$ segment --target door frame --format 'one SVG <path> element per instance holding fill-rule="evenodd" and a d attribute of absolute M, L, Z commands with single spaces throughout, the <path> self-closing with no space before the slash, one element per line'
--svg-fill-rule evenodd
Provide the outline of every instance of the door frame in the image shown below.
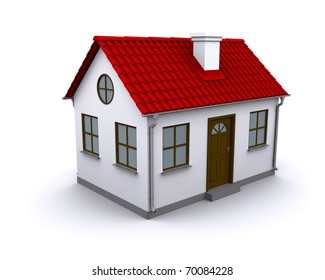
<path fill-rule="evenodd" d="M 228 183 L 233 183 L 234 163 L 234 158 L 235 138 L 235 126 L 236 114 L 231 114 L 229 115 L 224 115 L 216 117 L 208 118 L 207 121 L 207 154 L 206 163 L 207 161 L 206 170 L 206 191 L 208 191 L 208 178 L 209 158 L 209 138 L 210 134 L 209 127 L 209 123 L 212 121 L 217 121 L 218 119 L 222 119 L 229 118 L 231 123 L 230 138 L 230 143 L 229 162 Z"/>

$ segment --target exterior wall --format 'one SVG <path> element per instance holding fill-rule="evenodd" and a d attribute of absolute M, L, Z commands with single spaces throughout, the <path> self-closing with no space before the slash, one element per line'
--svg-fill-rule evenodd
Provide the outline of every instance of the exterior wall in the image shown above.
<path fill-rule="evenodd" d="M 152 121 L 142 116 L 140 112 L 104 54 L 100 49 L 74 96 L 77 148 L 77 160 L 78 176 L 96 186 L 120 198 L 125 200 L 146 211 L 150 211 L 148 207 L 148 128 Z M 222 116 L 235 115 L 235 126 L 234 163 L 233 178 L 234 182 L 268 171 L 272 169 L 275 116 L 275 111 L 278 100 L 276 98 L 202 109 L 185 111 L 176 113 L 159 115 L 157 126 L 154 129 L 154 198 L 155 208 L 159 208 L 206 192 L 207 156 L 207 135 L 208 119 Z M 172 172 L 162 174 L 162 135 L 163 127 L 180 124 L 190 122 L 189 149 L 189 167 Z M 137 174 L 116 166 L 115 135 L 115 121 L 137 127 Z M 249 122 L 250 112 L 268 109 L 267 145 L 253 150 L 248 150 Z M 83 152 L 82 133 L 82 113 L 98 117 L 99 141 L 99 160 Z M 114 83 L 114 100 L 108 105 L 104 105 L 99 99 L 97 93 L 97 80 L 102 73 L 108 74 Z"/>
<path fill-rule="evenodd" d="M 277 99 L 264 100 L 228 105 L 205 109 L 193 110 L 186 111 L 173 114 L 166 114 L 159 117 L 157 125 L 154 131 L 154 144 L 155 154 L 154 171 L 155 207 L 159 208 L 172 203 L 206 192 L 207 156 L 207 135 L 208 119 L 216 117 L 235 114 L 235 120 L 234 169 L 233 178 L 234 182 L 241 180 L 272 169 L 273 150 L 274 138 L 275 114 Z M 189 161 L 190 167 L 178 170 L 174 172 L 162 174 L 162 129 L 167 126 L 181 124 L 184 123 L 190 123 L 189 151 Z M 253 150 L 248 151 L 249 122 L 250 112 L 268 109 L 267 145 Z"/>
<path fill-rule="evenodd" d="M 74 96 L 75 118 L 76 123 L 77 159 L 78 176 L 83 179 L 147 211 L 148 209 L 148 170 L 147 161 L 148 157 L 147 140 L 147 122 L 146 118 L 142 117 L 140 112 L 137 108 L 103 52 L 99 50 Z M 114 165 L 116 161 L 115 138 L 115 121 L 136 127 L 137 131 L 137 174 Z M 82 113 L 98 117 L 99 145 L 99 159 L 83 152 L 82 133 Z M 114 85 L 114 97 L 111 103 L 107 105 L 103 104 L 98 97 L 97 92 L 97 81 L 99 76 L 104 73 L 110 76 Z"/>

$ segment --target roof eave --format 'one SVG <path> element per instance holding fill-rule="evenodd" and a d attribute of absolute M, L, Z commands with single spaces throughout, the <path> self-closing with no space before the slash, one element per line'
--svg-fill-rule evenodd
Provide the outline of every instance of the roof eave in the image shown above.
<path fill-rule="evenodd" d="M 161 112 L 155 112 L 147 114 L 142 114 L 142 117 L 151 117 L 158 114 L 159 115 L 163 115 L 167 114 L 184 112 L 189 111 L 195 110 L 212 108 L 217 107 L 229 105 L 239 104 L 244 103 L 258 101 L 272 99 L 276 99 L 282 97 L 290 97 L 290 94 L 282 94 L 284 95 L 280 95 L 269 97 L 254 99 L 252 99 L 240 101 L 231 102 L 218 104 L 206 106 L 189 108 L 177 110 Z"/>

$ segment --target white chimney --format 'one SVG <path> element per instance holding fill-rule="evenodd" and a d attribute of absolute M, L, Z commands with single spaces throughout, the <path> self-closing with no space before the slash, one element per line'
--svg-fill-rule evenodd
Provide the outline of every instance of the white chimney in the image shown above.
<path fill-rule="evenodd" d="M 194 33 L 190 35 L 193 42 L 193 54 L 196 59 L 200 64 L 204 70 L 219 70 L 220 43 L 223 37 L 214 34 L 202 33 Z"/>

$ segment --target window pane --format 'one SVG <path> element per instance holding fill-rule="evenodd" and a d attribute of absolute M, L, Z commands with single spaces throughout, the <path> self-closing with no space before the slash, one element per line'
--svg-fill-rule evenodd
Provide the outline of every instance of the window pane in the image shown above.
<path fill-rule="evenodd" d="M 185 164 L 186 162 L 186 148 L 187 147 L 184 146 L 176 148 L 176 165 L 178 165 Z"/>
<path fill-rule="evenodd" d="M 98 137 L 93 137 L 93 152 L 99 154 L 99 150 Z"/>
<path fill-rule="evenodd" d="M 130 148 L 128 149 L 129 155 L 129 166 L 134 167 L 132 168 L 137 168 L 137 154 L 135 149 Z"/>
<path fill-rule="evenodd" d="M 136 128 L 130 127 L 128 127 L 128 145 L 134 147 L 136 147 Z"/>
<path fill-rule="evenodd" d="M 107 93 L 107 102 L 106 100 L 107 103 L 111 102 L 111 101 L 113 97 L 113 91 L 108 90 Z"/>
<path fill-rule="evenodd" d="M 126 141 L 126 126 L 124 125 L 118 124 L 118 139 L 119 143 L 127 144 Z"/>
<path fill-rule="evenodd" d="M 99 87 L 101 88 L 105 88 L 105 82 L 106 76 L 104 75 L 100 77 L 99 83 Z"/>
<path fill-rule="evenodd" d="M 265 130 L 263 127 L 262 129 L 258 129 L 258 131 L 257 144 L 261 144 L 265 143 L 264 134 L 265 136 Z"/>
<path fill-rule="evenodd" d="M 96 118 L 92 118 L 92 134 L 98 135 L 98 119 Z"/>
<path fill-rule="evenodd" d="M 168 149 L 163 151 L 163 169 L 170 168 L 168 167 L 173 167 L 174 165 L 174 149 Z"/>
<path fill-rule="evenodd" d="M 100 99 L 104 102 L 106 102 L 106 91 L 103 89 L 99 89 L 99 91 Z"/>
<path fill-rule="evenodd" d="M 92 151 L 91 138 L 91 136 L 87 134 L 85 134 L 85 145 L 84 145 L 86 150 L 91 151 Z"/>
<path fill-rule="evenodd" d="M 185 144 L 187 139 L 187 126 L 185 125 L 181 125 L 183 126 L 177 126 L 176 129 L 176 145 L 183 144 Z"/>
<path fill-rule="evenodd" d="M 127 164 L 127 150 L 125 146 L 119 145 L 119 163 L 126 164 Z"/>
<path fill-rule="evenodd" d="M 106 85 L 107 89 L 113 89 L 113 86 L 111 80 L 107 75 L 106 78 Z"/>
<path fill-rule="evenodd" d="M 171 128 L 164 128 L 163 131 L 163 145 L 164 149 L 166 147 L 174 146 L 174 127 L 169 127 Z"/>
<path fill-rule="evenodd" d="M 91 123 L 90 125 L 91 118 L 89 116 L 83 115 L 84 119 L 84 131 L 87 132 L 91 133 Z"/>
<path fill-rule="evenodd" d="M 264 111 L 260 112 L 259 111 L 258 118 L 258 127 L 264 127 L 265 125 L 265 119 L 266 121 L 265 115 L 266 117 L 266 112 Z"/>
<path fill-rule="evenodd" d="M 249 147 L 257 145 L 256 144 L 256 131 L 254 130 L 252 131 L 250 131 L 249 134 Z"/>
<path fill-rule="evenodd" d="M 227 128 L 225 124 L 223 123 L 221 123 L 220 126 L 220 132 L 223 132 L 221 133 L 227 132 Z"/>
<path fill-rule="evenodd" d="M 250 113 L 250 123 L 249 128 L 251 129 L 256 128 L 257 115 L 256 111 L 255 113 Z"/>

